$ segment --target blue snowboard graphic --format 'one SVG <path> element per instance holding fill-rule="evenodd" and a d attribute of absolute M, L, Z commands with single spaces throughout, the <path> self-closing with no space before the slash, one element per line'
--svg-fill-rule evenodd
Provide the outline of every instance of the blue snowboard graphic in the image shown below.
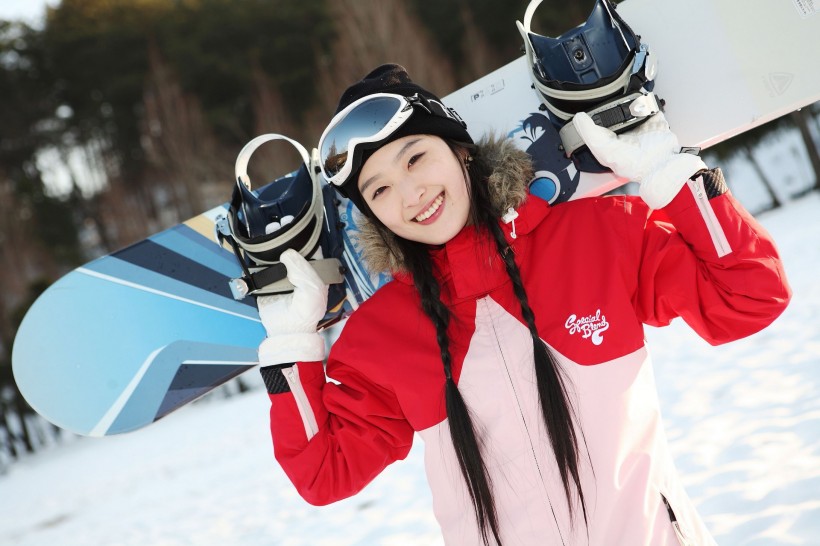
<path fill-rule="evenodd" d="M 80 267 L 55 283 L 35 302 L 22 323 L 13 350 L 14 373 L 18 386 L 34 409 L 59 426 L 86 435 L 105 435 L 139 428 L 257 364 L 255 350 L 264 334 L 253 300 L 237 301 L 231 297 L 227 280 L 241 273 L 232 254 L 184 223 L 120 251 Z"/>

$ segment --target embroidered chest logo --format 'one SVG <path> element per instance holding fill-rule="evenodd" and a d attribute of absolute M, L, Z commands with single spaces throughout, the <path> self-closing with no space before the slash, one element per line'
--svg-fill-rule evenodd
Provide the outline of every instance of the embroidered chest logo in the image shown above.
<path fill-rule="evenodd" d="M 590 339 L 593 344 L 597 346 L 603 344 L 603 333 L 609 328 L 609 324 L 599 308 L 594 315 L 579 317 L 572 313 L 566 320 L 565 325 L 570 335 L 580 334 L 583 339 Z"/>

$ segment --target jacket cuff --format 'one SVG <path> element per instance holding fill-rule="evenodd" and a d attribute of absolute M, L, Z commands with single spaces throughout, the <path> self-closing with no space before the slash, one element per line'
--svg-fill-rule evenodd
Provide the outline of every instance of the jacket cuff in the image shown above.
<path fill-rule="evenodd" d="M 290 392 L 290 388 L 282 371 L 293 366 L 296 363 L 289 363 L 273 366 L 268 366 L 260 368 L 260 372 L 266 387 L 268 394 L 274 395 Z"/>
<path fill-rule="evenodd" d="M 687 180 L 685 185 L 663 212 L 675 227 L 687 243 L 701 259 L 724 258 L 734 253 L 734 246 L 740 243 L 732 226 L 736 225 L 739 205 L 734 201 L 719 169 L 698 171 L 692 178 Z"/>
<path fill-rule="evenodd" d="M 709 199 L 712 199 L 728 192 L 729 188 L 725 181 L 722 171 L 718 168 L 708 170 L 704 170 L 697 173 L 691 178 L 694 180 L 701 175 L 702 177 L 705 191 Z"/>

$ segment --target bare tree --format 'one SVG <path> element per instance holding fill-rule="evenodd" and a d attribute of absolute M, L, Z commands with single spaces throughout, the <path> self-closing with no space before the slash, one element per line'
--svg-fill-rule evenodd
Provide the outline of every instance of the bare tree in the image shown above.
<path fill-rule="evenodd" d="M 13 181 L 0 170 L 0 262 L 4 265 L 0 269 L 0 337 L 4 342 L 11 342 L 16 325 L 9 321 L 10 314 L 23 300 L 28 291 L 29 284 L 34 280 L 41 278 L 55 278 L 59 273 L 59 269 L 52 256 L 34 234 L 34 212 L 29 204 L 19 199 L 14 190 Z"/>
<path fill-rule="evenodd" d="M 764 186 L 771 201 L 771 207 L 773 210 L 782 206 L 782 202 L 774 190 L 774 185 L 764 171 L 760 163 L 755 156 L 753 148 L 746 142 L 740 144 L 738 148 L 755 172 Z"/>
<path fill-rule="evenodd" d="M 66 160 L 63 164 L 70 174 L 75 188 L 74 193 L 82 197 L 80 206 L 84 221 L 90 221 L 99 236 L 104 251 L 110 252 L 144 237 L 156 224 L 156 211 L 148 190 L 141 184 L 128 184 L 123 180 L 121 164 L 116 152 L 104 137 L 99 136 L 86 140 L 81 149 L 82 165 L 76 167 Z M 91 188 L 79 183 L 79 179 L 92 175 L 97 179 Z"/>
<path fill-rule="evenodd" d="M 808 124 L 810 119 L 812 119 L 812 107 L 807 107 L 791 113 L 791 119 L 797 127 L 800 133 L 808 154 L 815 178 L 814 189 L 820 190 L 820 153 L 818 153 L 818 146 L 813 138 Z"/>
<path fill-rule="evenodd" d="M 299 133 L 303 131 L 293 120 L 283 99 L 281 94 L 274 83 L 257 62 L 252 62 L 251 72 L 252 88 L 252 108 L 254 115 L 254 129 L 257 134 L 274 132 L 295 138 L 302 137 Z"/>
<path fill-rule="evenodd" d="M 152 179 L 144 185 L 153 192 L 152 199 L 160 199 L 160 209 L 165 208 L 163 196 L 167 196 L 176 211 L 176 218 L 160 218 L 160 229 L 203 212 L 207 207 L 218 204 L 214 200 L 214 186 L 223 186 L 228 174 L 229 156 L 221 150 L 211 128 L 206 121 L 198 100 L 183 90 L 178 78 L 169 64 L 165 62 L 155 43 L 149 43 L 149 72 L 143 95 L 144 115 L 142 122 L 142 146 L 151 167 L 146 175 Z"/>
<path fill-rule="evenodd" d="M 451 63 L 435 46 L 427 31 L 401 0 L 336 0 L 328 5 L 336 25 L 336 38 L 329 49 L 330 54 L 322 58 L 317 81 L 319 101 L 312 117 L 314 126 L 323 127 L 336 107 L 338 98 L 347 86 L 360 79 L 379 64 L 393 62 L 406 66 L 413 79 L 440 96 L 447 94 L 456 88 L 456 77 Z"/>
<path fill-rule="evenodd" d="M 308 149 L 316 144 L 308 141 L 313 132 L 311 128 L 295 122 L 276 85 L 262 69 L 257 62 L 253 62 L 251 75 L 252 87 L 251 102 L 254 119 L 254 127 L 255 135 L 277 133 L 299 141 Z M 248 166 L 248 172 L 255 188 L 295 169 L 301 163 L 301 158 L 296 151 L 287 146 L 268 145 L 259 148 Z"/>
<path fill-rule="evenodd" d="M 472 12 L 466 3 L 462 2 L 460 6 L 460 14 L 464 27 L 463 45 L 462 50 L 469 53 L 464 56 L 464 66 L 461 67 L 463 80 L 471 81 L 485 75 L 491 68 L 500 66 L 502 60 L 488 44 L 487 40 L 483 37 L 476 23 Z"/>

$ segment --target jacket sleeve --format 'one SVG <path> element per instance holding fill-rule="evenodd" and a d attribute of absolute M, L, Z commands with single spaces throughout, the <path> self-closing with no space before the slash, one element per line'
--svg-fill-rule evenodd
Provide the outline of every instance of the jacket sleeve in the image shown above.
<path fill-rule="evenodd" d="M 791 296 L 781 261 L 774 243 L 770 236 L 730 193 L 719 170 L 703 171 L 687 183 L 669 205 L 658 211 L 645 211 L 639 249 L 634 249 L 640 256 L 637 288 L 634 298 L 635 309 L 641 321 L 652 326 L 662 326 L 679 316 L 710 344 L 717 345 L 750 335 L 766 327 L 784 310 Z M 638 222 L 641 215 L 633 215 L 633 220 Z"/>
<path fill-rule="evenodd" d="M 327 382 L 322 362 L 304 362 L 288 367 L 261 370 L 271 399 L 270 426 L 276 458 L 302 497 L 312 505 L 325 505 L 353 495 L 361 490 L 392 462 L 406 457 L 411 447 L 414 431 L 404 416 L 392 391 L 373 382 L 353 368 L 334 359 L 332 350 L 326 368 L 335 381 Z"/>

